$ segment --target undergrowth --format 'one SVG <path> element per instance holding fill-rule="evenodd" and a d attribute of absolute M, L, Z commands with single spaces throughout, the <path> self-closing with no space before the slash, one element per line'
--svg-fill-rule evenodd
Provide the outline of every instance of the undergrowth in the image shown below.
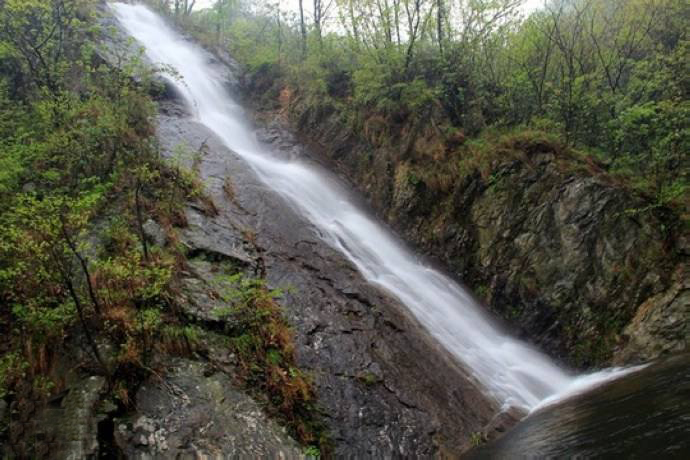
<path fill-rule="evenodd" d="M 94 17 L 97 2 L 91 0 L 39 1 L 13 3 L 9 9 L 0 8 L 2 24 L 17 21 L 17 30 L 24 31 L 25 21 L 33 21 L 35 35 L 20 37 L 37 46 L 20 49 L 8 30 L 0 31 L 0 288 L 0 398 L 10 403 L 11 411 L 21 402 L 31 401 L 38 408 L 66 388 L 65 362 L 84 375 L 102 375 L 122 410 L 134 409 L 134 395 L 143 380 L 161 375 L 162 355 L 190 355 L 203 345 L 203 330 L 187 322 L 177 303 L 181 290 L 180 273 L 188 265 L 177 229 L 186 226 L 185 204 L 196 201 L 209 217 L 219 213 L 194 170 L 163 159 L 155 138 L 155 105 L 150 95 L 155 89 L 151 71 L 134 51 L 116 69 L 101 60 Z M 299 440 L 314 447 L 321 443 L 322 431 L 314 416 L 314 393 L 309 379 L 295 364 L 292 334 L 272 296 L 260 280 L 241 280 L 232 298 L 238 322 L 231 332 L 232 348 L 240 359 L 241 379 L 258 394 L 267 394 L 270 411 L 284 420 Z M 166 242 L 155 242 L 145 229 L 158 224 Z M 50 67 L 34 66 L 47 50 L 51 51 Z M 15 454 L 32 457 L 31 445 Z"/>
<path fill-rule="evenodd" d="M 217 307 L 214 313 L 227 322 L 231 347 L 239 362 L 240 379 L 244 386 L 258 396 L 266 399 L 269 411 L 283 420 L 292 433 L 302 444 L 324 451 L 327 447 L 327 438 L 324 427 L 321 422 L 311 378 L 296 365 L 294 334 L 275 299 L 283 295 L 282 290 L 268 290 L 264 279 L 248 277 L 241 273 L 231 275 L 219 276 L 216 280 L 216 291 L 223 306 Z"/>

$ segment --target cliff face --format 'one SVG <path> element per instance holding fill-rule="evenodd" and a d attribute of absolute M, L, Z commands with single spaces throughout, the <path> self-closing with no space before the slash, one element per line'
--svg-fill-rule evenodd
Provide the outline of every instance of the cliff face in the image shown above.
<path fill-rule="evenodd" d="M 294 336 L 295 365 L 309 375 L 314 391 L 314 410 L 327 438 L 324 453 L 339 457 L 456 456 L 471 447 L 471 434 L 482 431 L 498 410 L 495 403 L 483 395 L 470 375 L 436 343 L 399 302 L 369 284 L 346 258 L 323 242 L 314 227 L 260 179 L 242 157 L 227 149 L 208 129 L 193 120 L 172 92 L 162 91 L 157 135 L 163 155 L 194 171 L 204 186 L 205 200 L 188 202 L 175 241 L 151 218 L 143 225 L 151 247 L 179 244 L 185 252 L 176 306 L 186 323 L 199 329 L 193 353 L 156 352 L 149 376 L 137 387 L 125 388 L 132 407 L 124 408 L 113 405 L 113 389 L 86 369 L 60 371 L 67 383 L 63 392 L 46 404 L 36 401 L 28 387 L 24 405 L 14 404 L 9 411 L 22 416 L 11 421 L 8 454 L 38 458 L 69 458 L 102 455 L 121 455 L 131 458 L 220 455 L 230 457 L 254 455 L 285 458 L 304 458 L 304 450 L 274 418 L 267 397 L 252 391 L 242 382 L 242 361 L 229 345 L 237 326 L 233 317 L 216 314 L 224 305 L 225 276 L 240 273 L 265 279 L 269 287 L 285 291 L 277 300 Z M 303 150 L 290 134 L 270 127 L 256 133 L 285 155 L 303 156 Z M 60 358 L 59 365 L 69 369 L 71 361 L 87 360 L 75 352 Z M 105 337 L 98 337 L 106 359 L 113 359 L 113 347 Z M 80 349 L 68 344 L 69 352 Z"/>
<path fill-rule="evenodd" d="M 400 129 L 401 139 L 370 122 L 359 137 L 343 124 L 335 108 L 315 106 L 284 88 L 281 92 L 268 75 L 259 73 L 245 83 L 260 105 L 259 115 L 273 117 L 298 132 L 324 162 L 341 173 L 366 195 L 378 214 L 421 251 L 437 259 L 487 303 L 491 309 L 513 326 L 513 332 L 573 366 L 584 367 L 654 358 L 669 351 L 685 349 L 690 333 L 690 307 L 686 266 L 690 249 L 677 214 L 633 193 L 608 176 L 595 164 L 584 160 L 565 147 L 537 133 L 518 135 L 497 143 L 490 159 L 478 167 L 451 154 L 439 159 L 424 151 L 424 144 L 408 135 L 413 129 Z M 431 171 L 446 169 L 446 161 L 469 165 L 450 177 Z M 381 132 L 392 141 L 380 141 Z"/>
<path fill-rule="evenodd" d="M 185 145 L 198 156 L 184 160 L 195 169 L 217 211 L 214 216 L 190 206 L 185 217 L 188 225 L 182 233 L 190 259 L 188 302 L 182 302 L 191 319 L 222 331 L 225 326 L 210 316 L 208 310 L 214 303 L 208 295 L 224 263 L 264 272 L 270 287 L 285 290 L 280 302 L 289 323 L 293 326 L 297 364 L 312 376 L 318 405 L 336 457 L 408 455 L 426 457 L 442 451 L 454 456 L 468 447 L 470 434 L 482 430 L 497 409 L 483 396 L 469 377 L 429 336 L 395 299 L 367 283 L 351 263 L 321 240 L 316 229 L 268 186 L 262 183 L 248 164 L 221 144 L 211 132 L 192 120 L 181 116 L 174 102 L 165 102 L 159 121 L 159 137 L 166 151 L 172 155 L 178 145 Z M 303 156 L 304 152 L 294 137 L 274 127 L 259 128 L 256 134 L 285 156 Z M 233 375 L 232 358 L 219 355 L 210 347 L 211 365 Z"/>
<path fill-rule="evenodd" d="M 458 456 L 471 446 L 471 435 L 484 430 L 498 410 L 496 403 L 482 394 L 473 378 L 439 346 L 398 301 L 368 283 L 346 258 L 322 241 L 317 230 L 257 176 L 252 167 L 191 116 L 170 84 L 154 88 L 159 108 L 156 135 L 160 154 L 197 179 L 202 191 L 194 198 L 180 198 L 186 202 L 174 222 L 156 222 L 155 215 L 143 215 L 142 235 L 151 250 L 167 247 L 179 248 L 177 279 L 167 309 L 194 332 L 191 340 L 185 336 L 152 348 L 147 366 L 133 378 L 113 385 L 99 374 L 83 344 L 85 339 L 78 329 L 72 330 L 52 368 L 61 390 L 47 400 L 27 382 L 20 387 L 8 407 L 0 398 L 0 456 L 42 458 L 120 457 L 137 458 L 263 456 L 281 458 L 305 458 L 304 446 L 295 441 L 300 433 L 290 429 L 288 415 L 276 413 L 274 401 L 260 387 L 270 380 L 269 372 L 284 372 L 276 364 L 250 386 L 237 342 L 251 333 L 228 309 L 235 306 L 223 293 L 238 288 L 228 277 L 240 275 L 265 281 L 267 291 L 282 290 L 282 294 L 269 294 L 286 321 L 291 354 L 289 374 L 304 372 L 309 381 L 310 420 L 319 426 L 314 431 L 325 438 L 322 453 L 341 457 Z M 284 155 L 305 156 L 295 137 L 275 127 L 257 129 L 257 134 Z M 117 361 L 119 348 L 107 333 L 95 337 L 100 354 L 108 364 Z M 218 72 L 233 86 L 232 71 L 217 61 Z M 108 244 L 97 227 L 91 235 L 95 247 Z M 99 217 L 99 223 L 118 219 L 117 211 L 110 211 Z M 270 351 L 281 351 L 273 337 Z M 118 47 L 117 34 L 106 43 Z M 259 361 L 250 365 L 262 371 Z"/>

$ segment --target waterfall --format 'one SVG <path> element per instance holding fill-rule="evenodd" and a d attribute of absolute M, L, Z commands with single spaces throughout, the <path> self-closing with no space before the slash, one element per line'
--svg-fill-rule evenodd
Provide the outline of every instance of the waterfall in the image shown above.
<path fill-rule="evenodd" d="M 273 154 L 270 147 L 257 141 L 241 108 L 231 97 L 224 85 L 222 77 L 208 64 L 208 54 L 173 30 L 161 17 L 144 6 L 113 2 L 111 6 L 124 29 L 144 47 L 147 57 L 155 63 L 171 66 L 183 79 L 167 77 L 182 95 L 198 121 L 210 129 L 231 149 L 247 161 L 266 184 L 285 198 L 319 230 L 319 236 L 350 259 L 368 281 L 383 288 L 400 300 L 430 333 L 471 372 L 487 393 L 503 406 L 514 405 L 529 410 L 552 400 L 615 377 L 625 371 L 615 369 L 579 377 L 572 376 L 554 364 L 547 356 L 504 332 L 487 316 L 464 288 L 420 259 L 383 226 L 367 215 L 348 199 L 348 192 L 314 168 L 299 161 L 282 159 Z"/>

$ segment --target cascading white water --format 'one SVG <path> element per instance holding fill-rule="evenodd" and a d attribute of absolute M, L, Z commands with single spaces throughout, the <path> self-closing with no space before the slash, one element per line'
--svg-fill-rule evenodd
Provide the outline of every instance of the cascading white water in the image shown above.
<path fill-rule="evenodd" d="M 231 98 L 224 87 L 221 77 L 208 65 L 205 53 L 170 28 L 161 17 L 143 6 L 115 3 L 111 6 L 124 28 L 144 46 L 147 55 L 153 62 L 172 66 L 184 80 L 170 79 L 193 109 L 198 120 L 212 131 L 231 149 L 244 158 L 270 187 L 285 197 L 317 227 L 325 241 L 345 254 L 358 268 L 367 280 L 385 288 L 402 302 L 442 345 L 469 369 L 490 395 L 503 405 L 514 405 L 529 409 L 558 398 L 558 394 L 569 394 L 617 376 L 622 371 L 612 370 L 577 378 L 569 375 L 550 361 L 548 357 L 504 333 L 483 314 L 481 308 L 463 288 L 447 277 L 423 263 L 382 226 L 370 218 L 346 199 L 347 193 L 315 170 L 297 161 L 288 161 L 274 157 L 266 146 L 256 140 L 240 108 Z"/>

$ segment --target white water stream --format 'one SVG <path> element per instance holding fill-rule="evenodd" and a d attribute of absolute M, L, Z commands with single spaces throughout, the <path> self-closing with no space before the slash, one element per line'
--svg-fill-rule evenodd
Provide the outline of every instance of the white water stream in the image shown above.
<path fill-rule="evenodd" d="M 570 375 L 554 364 L 548 357 L 502 331 L 483 313 L 482 309 L 460 285 L 422 262 L 385 228 L 348 201 L 346 193 L 313 169 L 300 162 L 277 159 L 268 148 L 257 141 L 242 110 L 228 93 L 221 78 L 207 62 L 207 54 L 169 27 L 160 16 L 143 6 L 113 2 L 112 7 L 121 24 L 145 49 L 147 57 L 155 63 L 169 65 L 177 71 L 183 80 L 170 78 L 171 83 L 183 94 L 196 119 L 216 134 L 227 146 L 245 159 L 254 169 L 262 180 L 291 203 L 319 229 L 324 240 L 347 256 L 358 268 L 367 280 L 384 288 L 398 298 L 431 333 L 444 346 L 466 366 L 490 395 L 503 405 L 515 405 L 530 410 L 618 376 L 629 370 L 613 369 L 578 377 Z"/>

